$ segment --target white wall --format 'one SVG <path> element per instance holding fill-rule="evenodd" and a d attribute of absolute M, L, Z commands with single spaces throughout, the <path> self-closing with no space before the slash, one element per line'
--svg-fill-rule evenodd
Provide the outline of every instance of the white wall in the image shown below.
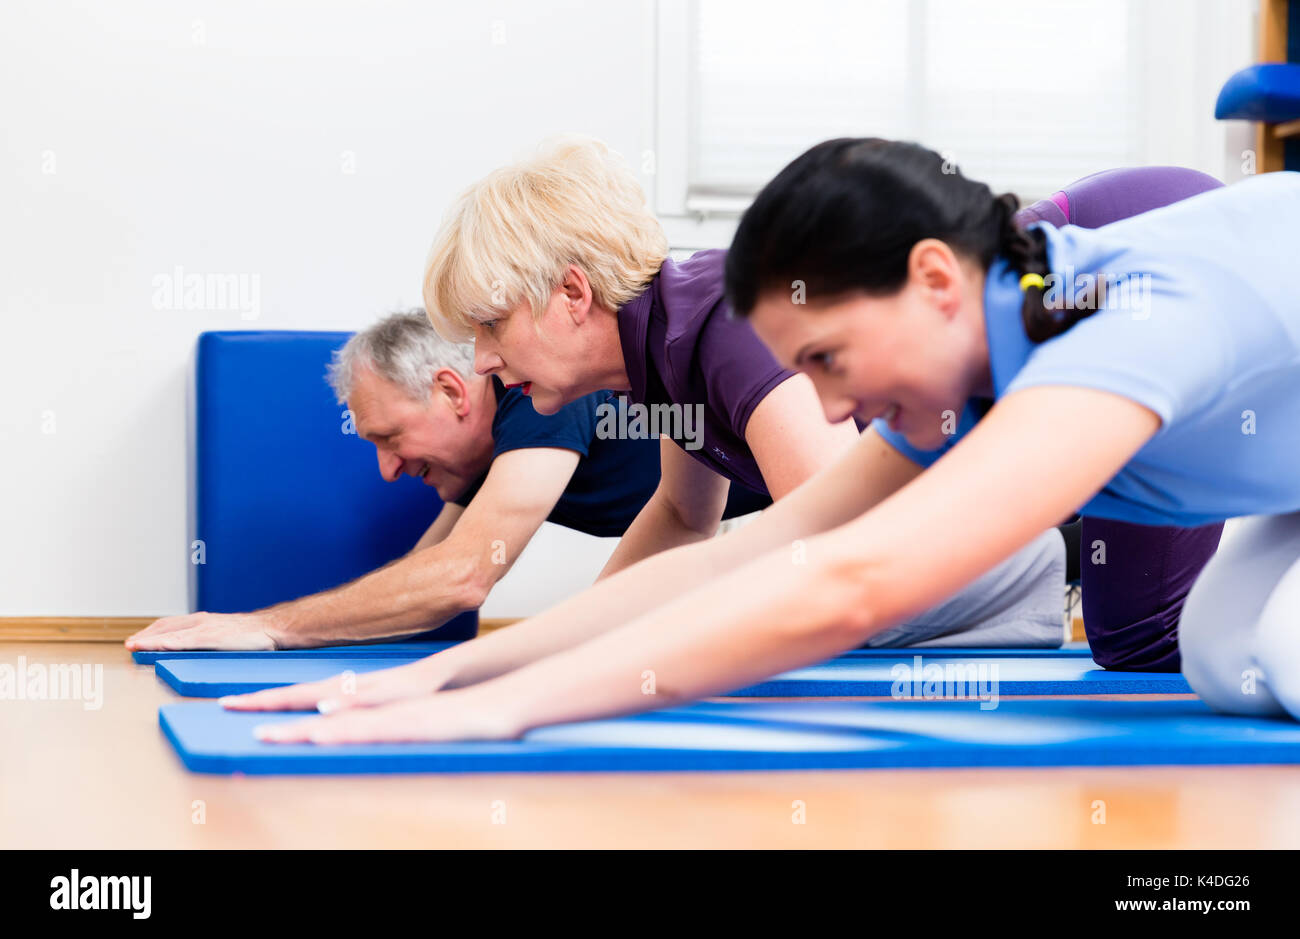
<path fill-rule="evenodd" d="M 0 615 L 153 615 L 186 609 L 185 369 L 197 333 L 212 328 L 352 329 L 395 306 L 419 304 L 423 260 L 441 214 L 454 194 L 485 172 L 559 131 L 590 133 L 631 154 L 649 147 L 649 3 L 499 0 L 488 4 L 440 3 L 176 2 L 134 0 L 124 3 L 34 3 L 0 12 L 0 283 L 3 334 L 0 340 Z M 155 310 L 151 280 L 178 265 L 188 272 L 250 274 L 261 278 L 260 315 Z M 550 534 L 514 572 L 501 600 L 564 583 L 558 572 L 575 565 L 575 584 L 594 575 L 608 546 Z M 518 613 L 494 601 L 486 615 Z"/>
<path fill-rule="evenodd" d="M 125 0 L 110 4 L 85 1 L 0 6 L 0 521 L 0 615 L 163 615 L 187 608 L 185 375 L 195 336 L 208 328 L 352 329 L 395 307 L 419 304 L 424 253 L 450 197 L 483 173 L 559 131 L 589 132 L 630 156 L 655 150 L 655 9 L 653 0 L 494 0 L 488 3 Z M 1221 38 L 1227 59 L 1213 63 L 1176 52 L 1196 40 L 1171 34 L 1168 81 L 1205 83 L 1206 118 L 1153 128 L 1160 141 L 1226 160 L 1220 175 L 1230 179 L 1238 144 L 1208 118 L 1219 73 L 1248 52 L 1254 31 L 1237 15 L 1225 26 L 1217 0 L 1196 0 L 1202 12 L 1195 49 Z M 487 604 L 487 616 L 525 615 L 594 577 L 612 544 L 548 526 Z M 258 316 L 155 309 L 153 279 L 180 266 L 187 273 L 256 275 L 261 286 Z M 732 224 L 667 219 L 670 235 L 679 248 L 726 243 Z"/>

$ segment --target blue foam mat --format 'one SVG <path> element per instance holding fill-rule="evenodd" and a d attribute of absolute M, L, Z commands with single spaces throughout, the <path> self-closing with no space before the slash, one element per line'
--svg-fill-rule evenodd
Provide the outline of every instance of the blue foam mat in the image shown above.
<path fill-rule="evenodd" d="M 793 670 L 731 693 L 731 697 L 807 697 L 911 695 L 919 698 L 927 693 L 927 683 L 969 685 L 973 688 L 995 684 L 999 695 L 1042 695 L 1186 693 L 1192 692 L 1182 674 L 1170 673 L 1106 671 L 1086 656 L 1026 657 L 932 657 L 920 651 L 899 656 L 896 649 L 893 657 L 869 658 L 841 657 L 809 667 Z"/>
<path fill-rule="evenodd" d="M 213 698 L 233 694 L 240 694 L 300 683 L 322 680 L 349 671 L 359 674 L 417 662 L 421 656 L 407 656 L 361 658 L 349 657 L 280 658 L 162 659 L 155 663 L 155 675 L 179 694 L 189 697 Z"/>
<path fill-rule="evenodd" d="M 999 696 L 1068 694 L 1191 693 L 1185 678 L 1177 673 L 1112 672 L 1098 668 L 1092 660 L 1081 656 L 1021 658 L 990 657 L 969 659 L 920 657 L 895 655 L 891 657 L 842 656 L 810 667 L 793 670 L 727 695 L 733 697 L 935 696 L 929 683 L 960 685 L 974 695 L 994 689 Z M 284 659 L 266 656 L 258 658 L 163 659 L 156 663 L 156 675 L 181 695 L 193 697 L 217 697 L 324 679 L 350 670 L 358 674 L 417 661 L 417 657 L 359 658 L 342 656 Z"/>
<path fill-rule="evenodd" d="M 154 664 L 161 659 L 203 659 L 272 658 L 280 659 L 303 658 L 311 659 L 343 656 L 351 658 L 380 658 L 426 656 L 443 650 L 456 643 L 440 641 L 407 641 L 403 642 L 346 645 L 301 649 L 275 650 L 243 650 L 231 651 L 209 650 L 182 650 L 176 651 L 158 650 L 136 651 L 131 654 L 134 662 L 141 664 Z"/>
<path fill-rule="evenodd" d="M 1131 765 L 1268 764 L 1300 762 L 1300 724 L 1288 719 L 1259 719 L 1214 714 L 1198 700 L 1138 702 L 1059 700 L 1003 702 L 994 710 L 981 710 L 974 702 L 708 702 L 625 718 L 541 728 L 514 742 L 316 746 L 262 744 L 251 735 L 255 725 L 294 716 L 224 712 L 215 702 L 173 704 L 160 709 L 160 726 L 187 768 L 195 772 L 276 775 L 407 773 L 847 769 L 860 768 Z"/>
<path fill-rule="evenodd" d="M 352 657 L 402 657 L 433 654 L 453 644 L 449 642 L 409 641 L 358 645 L 344 645 L 302 649 L 266 651 L 221 651 L 213 650 L 137 651 L 132 653 L 133 661 L 142 664 L 154 664 L 158 659 L 275 657 L 283 658 Z M 908 648 L 865 648 L 846 651 L 843 656 L 873 658 L 895 658 L 906 655 L 921 654 L 927 657 L 948 658 L 1024 657 L 1029 658 L 1072 656 L 1091 656 L 1087 644 L 1079 643 L 1056 648 L 926 647 Z"/>

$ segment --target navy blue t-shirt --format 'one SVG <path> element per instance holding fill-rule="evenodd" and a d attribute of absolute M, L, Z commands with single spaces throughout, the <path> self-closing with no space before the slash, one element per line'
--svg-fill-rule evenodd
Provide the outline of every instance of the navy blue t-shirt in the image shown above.
<path fill-rule="evenodd" d="M 637 439 L 600 438 L 596 432 L 599 421 L 598 406 L 616 400 L 615 392 L 601 391 L 584 396 L 549 416 L 536 413 L 529 398 L 518 389 L 508 389 L 495 376 L 491 377 L 498 404 L 493 420 L 494 457 L 509 451 L 536 447 L 568 449 L 579 453 L 580 461 L 548 520 L 568 528 L 603 537 L 622 536 L 658 486 L 660 475 L 660 442 L 657 438 Z M 771 499 L 733 481 L 724 517 L 729 518 L 760 510 L 771 504 Z M 453 502 L 466 507 L 486 479 L 486 472 Z"/>

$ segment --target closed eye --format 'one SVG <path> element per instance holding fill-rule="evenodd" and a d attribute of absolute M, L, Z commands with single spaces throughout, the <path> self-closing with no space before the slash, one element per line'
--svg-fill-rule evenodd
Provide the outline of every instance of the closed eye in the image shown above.
<path fill-rule="evenodd" d="M 812 353 L 807 357 L 809 362 L 817 365 L 824 370 L 829 372 L 833 367 L 835 363 L 835 352 L 826 351 L 822 352 Z"/>

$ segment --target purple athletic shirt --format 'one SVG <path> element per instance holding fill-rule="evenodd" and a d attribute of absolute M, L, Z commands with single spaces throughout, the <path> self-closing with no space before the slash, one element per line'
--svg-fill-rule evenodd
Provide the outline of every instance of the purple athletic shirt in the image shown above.
<path fill-rule="evenodd" d="M 691 450 L 684 439 L 676 441 L 687 453 L 717 473 L 761 493 L 769 492 L 745 437 L 745 428 L 756 405 L 775 387 L 795 373 L 782 368 L 746 321 L 733 318 L 723 295 L 725 250 L 699 251 L 682 263 L 668 258 L 648 288 L 618 311 L 618 325 L 633 404 L 702 406 L 703 420 L 702 446 Z"/>

